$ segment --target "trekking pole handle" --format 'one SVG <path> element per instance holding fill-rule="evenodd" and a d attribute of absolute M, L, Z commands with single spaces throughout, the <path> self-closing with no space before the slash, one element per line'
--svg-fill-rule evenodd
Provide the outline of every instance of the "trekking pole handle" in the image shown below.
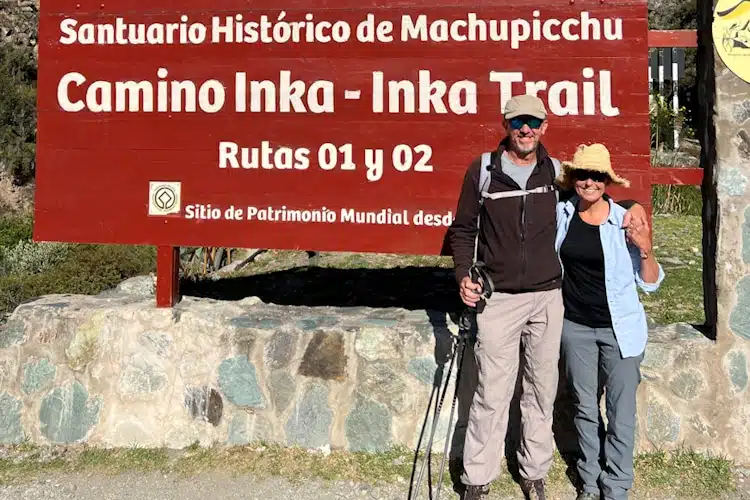
<path fill-rule="evenodd" d="M 475 306 L 476 313 L 480 313 L 483 311 L 486 304 L 486 300 L 491 296 L 494 290 L 494 284 L 491 278 L 484 268 L 484 262 L 477 262 L 469 269 L 469 275 L 472 282 L 481 285 L 480 299 Z"/>

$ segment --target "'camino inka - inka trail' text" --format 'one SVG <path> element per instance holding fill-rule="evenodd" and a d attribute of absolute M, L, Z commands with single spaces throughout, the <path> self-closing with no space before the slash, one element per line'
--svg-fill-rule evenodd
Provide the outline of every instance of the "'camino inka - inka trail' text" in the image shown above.
<path fill-rule="evenodd" d="M 80 72 L 69 72 L 62 76 L 57 87 L 58 104 L 64 111 L 74 113 L 86 110 L 97 113 L 196 113 L 217 113 L 223 111 L 231 99 L 235 113 L 334 113 L 338 102 L 362 99 L 362 89 L 347 89 L 341 92 L 331 80 L 304 81 L 293 77 L 291 71 L 281 70 L 277 80 L 248 80 L 245 71 L 234 74 L 233 100 L 228 94 L 226 82 L 219 79 L 208 79 L 200 82 L 168 79 L 169 71 L 159 67 L 153 80 L 91 81 Z M 462 80 L 451 83 L 433 77 L 431 70 L 420 69 L 417 82 L 400 79 L 389 80 L 382 71 L 372 72 L 369 90 L 371 111 L 376 114 L 388 113 L 431 114 L 475 114 L 479 112 L 477 82 Z M 619 115 L 619 108 L 613 102 L 611 71 L 586 67 L 581 70 L 579 81 L 564 80 L 554 81 L 540 80 L 528 81 L 520 71 L 490 71 L 486 80 L 497 86 L 502 107 L 514 94 L 529 93 L 546 96 L 550 113 L 557 116 L 602 114 L 610 117 Z"/>

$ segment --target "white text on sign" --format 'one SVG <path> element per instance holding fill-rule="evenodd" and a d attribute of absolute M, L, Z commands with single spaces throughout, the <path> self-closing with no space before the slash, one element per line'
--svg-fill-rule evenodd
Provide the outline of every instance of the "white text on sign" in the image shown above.
<path fill-rule="evenodd" d="M 156 81 L 89 81 L 84 74 L 76 72 L 67 73 L 61 79 L 57 88 L 58 103 L 65 112 L 124 113 L 194 113 L 200 111 L 206 113 L 217 113 L 225 109 L 228 98 L 225 83 L 214 78 L 198 83 L 187 80 L 168 80 L 168 69 L 159 68 Z M 452 113 L 458 115 L 478 113 L 478 89 L 476 81 L 462 80 L 450 84 L 440 79 L 433 78 L 429 70 L 419 70 L 418 82 L 401 79 L 387 79 L 382 71 L 373 72 L 370 87 L 372 97 L 371 108 L 373 113 L 442 114 Z M 498 85 L 502 107 L 513 95 L 522 93 L 538 95 L 549 102 L 550 113 L 559 116 L 579 115 L 592 116 L 598 113 L 611 117 L 619 115 L 619 108 L 612 103 L 612 77 L 610 71 L 586 67 L 581 71 L 582 81 L 527 81 L 521 71 L 491 71 L 487 80 Z M 245 113 L 335 113 L 337 96 L 343 100 L 350 100 L 362 94 L 350 90 L 338 94 L 333 81 L 325 80 L 307 82 L 294 78 L 290 71 L 281 71 L 277 80 L 248 80 L 245 72 L 236 73 L 234 81 L 234 111 Z"/>
<path fill-rule="evenodd" d="M 401 16 L 398 22 L 376 19 L 375 14 L 368 13 L 362 21 L 353 23 L 342 20 L 316 19 L 313 13 L 288 17 L 284 10 L 275 16 L 263 15 L 247 18 L 242 14 L 215 16 L 207 23 L 193 21 L 185 14 L 168 23 L 132 23 L 119 16 L 113 23 L 80 23 L 74 18 L 65 18 L 60 23 L 60 43 L 64 45 L 185 45 L 246 43 L 250 44 L 351 43 L 384 43 L 405 42 L 417 40 L 427 42 L 490 42 L 506 43 L 513 49 L 519 49 L 523 43 L 544 41 L 557 42 L 600 41 L 623 40 L 623 20 L 619 18 L 598 18 L 583 10 L 578 16 L 561 19 L 555 17 L 543 18 L 540 10 L 534 10 L 531 20 L 523 18 L 501 19 L 486 19 L 472 12 L 459 19 L 431 18 L 425 14 Z"/>
<path fill-rule="evenodd" d="M 386 165 L 391 165 L 397 172 L 433 172 L 431 161 L 433 154 L 432 148 L 426 144 L 409 145 L 399 144 L 388 150 L 381 148 L 366 148 L 356 151 L 351 143 L 339 145 L 328 143 L 323 144 L 315 151 L 308 148 L 275 147 L 268 141 L 262 141 L 261 145 L 256 147 L 242 147 L 232 141 L 219 142 L 219 169 L 270 170 L 306 170 L 310 168 L 311 162 L 315 161 L 320 169 L 327 171 L 352 171 L 365 169 L 367 180 L 373 182 L 381 179 Z"/>
<path fill-rule="evenodd" d="M 343 208 L 335 210 L 326 207 L 312 208 L 291 208 L 286 206 L 276 207 L 269 206 L 261 207 L 257 206 L 237 207 L 233 205 L 224 208 L 210 204 L 190 204 L 185 207 L 185 218 L 189 220 L 230 220 L 278 223 L 364 224 L 445 227 L 450 226 L 453 220 L 453 211 L 437 212 L 421 209 L 412 211 L 407 209 L 391 208 L 384 208 L 377 210 L 361 210 L 353 208 Z"/>

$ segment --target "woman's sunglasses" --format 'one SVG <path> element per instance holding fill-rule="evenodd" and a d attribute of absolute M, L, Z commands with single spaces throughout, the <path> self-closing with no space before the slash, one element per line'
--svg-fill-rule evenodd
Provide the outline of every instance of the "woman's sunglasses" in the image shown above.
<path fill-rule="evenodd" d="M 609 179 L 609 175 L 606 173 L 594 171 L 578 169 L 574 169 L 571 174 L 574 179 L 578 181 L 583 181 L 589 179 L 595 182 L 605 182 Z"/>

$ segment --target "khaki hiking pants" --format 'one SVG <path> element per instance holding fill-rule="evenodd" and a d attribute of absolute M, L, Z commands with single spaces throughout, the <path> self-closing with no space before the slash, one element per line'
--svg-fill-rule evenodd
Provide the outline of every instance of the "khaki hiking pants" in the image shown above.
<path fill-rule="evenodd" d="M 478 383 L 471 407 L 465 441 L 463 483 L 467 485 L 487 485 L 498 477 L 504 453 L 510 406 L 516 385 L 519 366 L 519 347 L 523 346 L 524 368 L 522 375 L 522 395 L 520 400 L 521 420 L 521 442 L 517 453 L 520 476 L 533 481 L 545 477 L 553 460 L 553 436 L 552 432 L 553 410 L 559 380 L 558 365 L 564 311 L 561 289 L 550 291 L 514 294 L 494 293 L 487 302 L 484 311 L 476 316 L 478 329 L 475 355 L 478 371 Z"/>

